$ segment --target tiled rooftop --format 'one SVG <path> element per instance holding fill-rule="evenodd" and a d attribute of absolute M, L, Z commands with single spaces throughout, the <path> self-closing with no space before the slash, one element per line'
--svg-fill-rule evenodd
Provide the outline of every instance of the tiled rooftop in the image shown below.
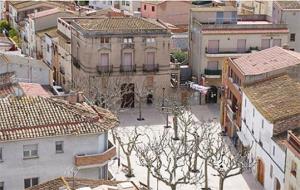
<path fill-rule="evenodd" d="M 142 18 L 134 17 L 115 17 L 111 18 L 91 18 L 79 19 L 75 20 L 75 23 L 82 27 L 83 29 L 88 30 L 105 31 L 110 32 L 110 31 L 114 32 L 131 31 L 152 30 L 165 30 L 166 28 L 158 23 L 147 20 Z"/>
<path fill-rule="evenodd" d="M 287 0 L 285 1 L 277 1 L 277 4 L 283 9 L 300 9 L 300 2 L 298 1 L 294 1 L 296 0 L 292 1 Z"/>
<path fill-rule="evenodd" d="M 261 51 L 245 55 L 233 60 L 233 64 L 245 75 L 257 75 L 277 70 L 291 66 L 297 65 L 300 64 L 300 53 L 295 52 L 283 49 L 284 48 L 277 47 L 273 47 Z"/>
<path fill-rule="evenodd" d="M 244 88 L 244 92 L 257 109 L 266 119 L 272 123 L 286 119 L 300 114 L 300 83 L 293 80 L 288 75 L 284 75 L 275 78 L 260 82 L 254 84 Z"/>
<path fill-rule="evenodd" d="M 60 190 L 61 187 L 63 187 L 67 190 L 71 190 L 73 187 L 73 178 L 69 177 L 61 177 L 54 179 L 26 189 L 27 190 Z M 123 183 L 119 181 L 105 180 L 86 179 L 80 178 L 74 178 L 75 186 L 74 184 L 75 189 L 80 189 L 78 188 L 86 187 L 95 188 L 102 185 L 116 186 L 121 183 Z"/>
<path fill-rule="evenodd" d="M 3 99 L 0 99 L 0 141 L 4 141 L 46 137 L 55 136 L 75 135 L 86 134 L 96 134 L 105 132 L 109 129 L 115 127 L 117 124 L 117 120 L 115 116 L 106 110 L 96 107 L 92 107 L 85 104 L 71 104 L 66 101 L 50 98 L 21 96 L 23 97 L 11 97 Z"/>

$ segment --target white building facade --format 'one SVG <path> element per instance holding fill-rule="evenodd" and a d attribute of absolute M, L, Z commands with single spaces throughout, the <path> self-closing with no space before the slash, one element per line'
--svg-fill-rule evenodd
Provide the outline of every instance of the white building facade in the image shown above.
<path fill-rule="evenodd" d="M 4 189 L 15 190 L 19 190 L 33 186 L 61 176 L 74 176 L 83 178 L 100 179 L 108 179 L 108 168 L 107 163 L 116 156 L 116 149 L 114 145 L 108 141 L 107 130 L 117 125 L 117 119 L 110 112 L 96 107 L 91 107 L 82 102 L 82 97 L 78 95 L 72 98 L 75 98 L 72 103 L 62 100 L 39 97 L 10 97 L 0 100 L 0 118 L 2 122 L 0 125 L 0 131 L 1 135 L 0 140 L 0 182 L 4 185 Z M 3 119 L 8 117 L 12 119 L 9 121 Z M 97 114 L 101 114 L 101 122 L 99 115 Z"/>
<path fill-rule="evenodd" d="M 273 133 L 273 124 L 264 117 L 251 102 L 251 101 L 244 92 L 243 94 L 242 109 L 242 125 L 241 130 L 238 134 L 244 146 L 251 146 L 250 157 L 250 161 L 256 164 L 255 165 L 252 170 L 253 175 L 257 177 L 255 178 L 263 185 L 266 190 L 283 190 L 284 186 L 285 155 L 285 151 L 278 146 L 272 139 Z M 278 187 L 278 181 L 280 185 Z"/>

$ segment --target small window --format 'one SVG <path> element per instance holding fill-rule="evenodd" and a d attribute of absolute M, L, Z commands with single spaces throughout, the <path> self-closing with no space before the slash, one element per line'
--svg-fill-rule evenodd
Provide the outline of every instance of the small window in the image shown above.
<path fill-rule="evenodd" d="M 253 107 L 253 117 L 255 117 L 255 109 Z"/>
<path fill-rule="evenodd" d="M 105 43 L 109 43 L 110 40 L 109 37 L 101 37 L 100 39 L 100 43 L 103 43 L 101 44 Z"/>
<path fill-rule="evenodd" d="M 4 190 L 4 182 L 0 182 L 0 190 Z"/>
<path fill-rule="evenodd" d="M 31 145 L 24 145 L 23 148 L 23 156 L 25 159 L 28 158 L 34 158 L 38 157 L 38 144 L 33 144 Z"/>
<path fill-rule="evenodd" d="M 291 33 L 290 36 L 290 40 L 291 42 L 295 42 L 296 33 L 295 35 L 295 33 Z"/>
<path fill-rule="evenodd" d="M 131 37 L 127 37 L 129 38 L 124 38 L 123 41 L 125 43 L 133 43 L 133 38 Z"/>
<path fill-rule="evenodd" d="M 274 177 L 273 176 L 273 167 L 274 166 L 270 165 L 270 178 Z"/>
<path fill-rule="evenodd" d="M 152 7 L 152 12 L 156 11 L 155 10 L 155 7 L 153 5 Z"/>
<path fill-rule="evenodd" d="M 126 1 L 126 6 L 130 6 L 130 2 L 128 1 Z"/>
<path fill-rule="evenodd" d="M 296 162 L 292 161 L 291 166 L 291 173 L 295 178 L 297 175 L 297 166 Z"/>
<path fill-rule="evenodd" d="M 264 127 L 264 120 L 262 118 L 262 124 L 261 125 L 263 129 Z"/>
<path fill-rule="evenodd" d="M 25 189 L 31 187 L 35 185 L 39 185 L 38 184 L 39 179 L 36 177 L 34 178 L 32 178 L 24 179 L 24 187 Z"/>
<path fill-rule="evenodd" d="M 145 11 L 147 7 L 145 6 L 147 5 L 144 5 L 144 9 Z"/>
<path fill-rule="evenodd" d="M 275 156 L 275 146 L 273 146 L 273 156 Z"/>
<path fill-rule="evenodd" d="M 47 46 L 47 52 L 50 52 L 50 47 L 48 43 Z"/>
<path fill-rule="evenodd" d="M 63 149 L 63 141 L 56 141 L 55 144 L 56 153 L 63 153 L 64 152 Z"/>

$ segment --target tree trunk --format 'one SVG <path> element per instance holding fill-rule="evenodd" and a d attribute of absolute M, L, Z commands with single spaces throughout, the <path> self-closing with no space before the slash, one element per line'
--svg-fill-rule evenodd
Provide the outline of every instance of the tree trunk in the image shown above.
<path fill-rule="evenodd" d="M 208 161 L 206 158 L 204 161 L 204 169 L 205 183 L 205 189 L 207 190 L 208 188 Z"/>
<path fill-rule="evenodd" d="M 139 98 L 139 117 L 141 120 L 142 116 L 141 103 L 141 98 Z"/>
<path fill-rule="evenodd" d="M 219 190 L 223 190 L 224 183 L 225 179 L 224 179 L 221 177 L 220 176 L 219 183 Z"/>
<path fill-rule="evenodd" d="M 126 155 L 127 161 L 128 173 L 125 175 L 128 177 L 133 177 L 134 176 L 132 170 L 131 164 L 131 160 L 129 155 Z"/>
<path fill-rule="evenodd" d="M 147 188 L 150 190 L 150 168 L 148 168 L 147 171 Z"/>
<path fill-rule="evenodd" d="M 172 190 L 176 190 L 176 185 L 170 185 L 171 189 Z"/>

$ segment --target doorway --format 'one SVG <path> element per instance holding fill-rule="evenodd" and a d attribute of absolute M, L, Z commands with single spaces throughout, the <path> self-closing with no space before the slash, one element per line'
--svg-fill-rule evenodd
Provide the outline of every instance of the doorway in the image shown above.
<path fill-rule="evenodd" d="M 260 184 L 264 186 L 264 164 L 262 160 L 260 159 L 258 159 L 257 162 L 257 179 Z"/>
<path fill-rule="evenodd" d="M 274 190 L 280 190 L 281 189 L 281 185 L 278 179 L 276 177 L 274 183 L 275 185 Z"/>

